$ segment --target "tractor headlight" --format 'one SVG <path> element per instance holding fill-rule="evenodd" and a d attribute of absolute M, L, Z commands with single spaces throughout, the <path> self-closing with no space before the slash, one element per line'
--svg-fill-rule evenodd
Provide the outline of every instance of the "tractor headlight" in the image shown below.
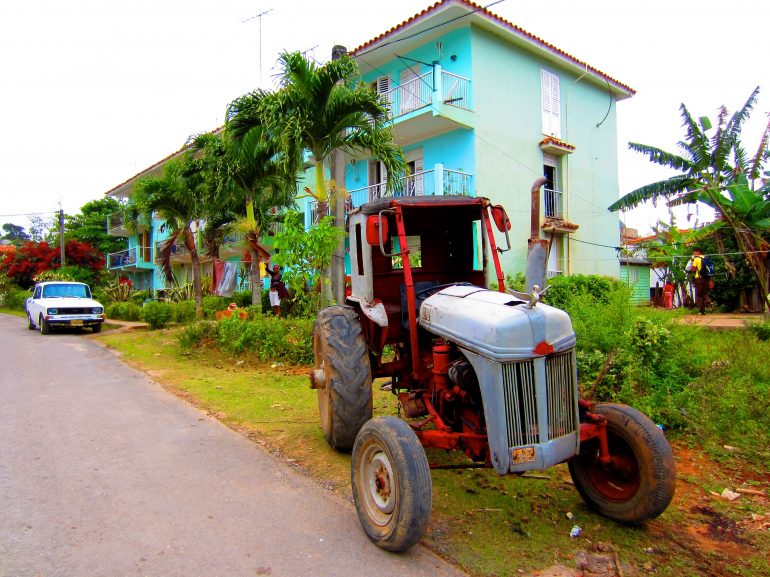
<path fill-rule="evenodd" d="M 51 308 L 47 309 L 47 315 L 57 315 L 59 312 L 57 308 Z"/>

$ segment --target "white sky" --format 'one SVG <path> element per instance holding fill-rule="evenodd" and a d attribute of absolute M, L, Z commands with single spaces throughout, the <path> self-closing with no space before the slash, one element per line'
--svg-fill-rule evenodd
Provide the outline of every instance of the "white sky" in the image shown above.
<path fill-rule="evenodd" d="M 0 5 L 0 224 L 11 222 L 27 227 L 26 213 L 55 213 L 61 204 L 67 214 L 76 214 L 81 206 L 181 147 L 189 135 L 219 127 L 229 101 L 260 84 L 260 51 L 263 87 L 271 86 L 277 54 L 282 50 L 308 50 L 318 60 L 327 60 L 335 43 L 353 48 L 428 7 L 431 0 L 79 0 L 1 0 Z M 494 12 L 637 90 L 636 96 L 618 104 L 619 178 L 621 194 L 668 175 L 625 147 L 630 140 L 674 151 L 682 135 L 678 106 L 684 101 L 693 115 L 714 117 L 722 103 L 732 112 L 742 106 L 756 85 L 763 89 L 749 125 L 744 129 L 744 146 L 753 153 L 770 109 L 770 35 L 770 3 L 765 0 L 649 0 L 642 2 L 551 0 L 547 2 L 506 0 L 490 8 Z M 624 217 L 629 225 L 646 231 L 654 220 L 652 208 L 635 210 Z M 242 21 L 271 8 L 269 13 L 260 20 Z"/>

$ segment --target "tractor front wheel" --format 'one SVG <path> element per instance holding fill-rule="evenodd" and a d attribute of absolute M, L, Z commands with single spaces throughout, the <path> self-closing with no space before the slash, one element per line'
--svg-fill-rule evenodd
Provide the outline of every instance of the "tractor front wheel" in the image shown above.
<path fill-rule="evenodd" d="M 617 404 L 598 404 L 593 412 L 603 415 L 607 420 L 606 431 L 611 460 L 607 465 L 599 461 L 599 443 L 595 439 L 581 444 L 580 454 L 569 460 L 568 467 L 576 488 L 589 507 L 603 516 L 625 524 L 638 525 L 661 514 L 673 498 L 675 487 L 675 465 L 672 451 L 661 430 L 644 414 L 628 406 Z"/>
<path fill-rule="evenodd" d="M 432 487 L 429 467 L 425 453 L 414 431 L 403 421 L 394 417 L 378 417 L 367 422 L 358 434 L 353 450 L 351 467 L 353 496 L 359 519 L 368 537 L 382 549 L 395 552 L 405 551 L 417 543 L 425 533 L 430 517 L 432 502 Z"/>
<path fill-rule="evenodd" d="M 350 307 L 332 306 L 321 310 L 313 326 L 314 367 L 311 378 L 312 386 L 317 389 L 321 426 L 327 441 L 335 450 L 350 451 L 361 428 L 372 416 L 372 380 L 367 347 L 356 311 Z"/>

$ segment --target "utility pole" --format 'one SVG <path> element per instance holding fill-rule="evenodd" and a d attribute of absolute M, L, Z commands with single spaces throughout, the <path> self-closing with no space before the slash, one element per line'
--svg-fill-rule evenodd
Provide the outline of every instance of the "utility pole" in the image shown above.
<path fill-rule="evenodd" d="M 64 229 L 64 216 L 63 209 L 60 208 L 59 215 L 59 233 L 60 255 L 61 267 L 65 267 L 65 252 Z"/>
<path fill-rule="evenodd" d="M 262 88 L 262 27 L 261 25 L 262 21 L 262 17 L 273 11 L 273 9 L 268 9 L 258 14 L 246 19 L 241 22 L 245 23 L 255 19 L 259 19 L 259 88 Z"/>

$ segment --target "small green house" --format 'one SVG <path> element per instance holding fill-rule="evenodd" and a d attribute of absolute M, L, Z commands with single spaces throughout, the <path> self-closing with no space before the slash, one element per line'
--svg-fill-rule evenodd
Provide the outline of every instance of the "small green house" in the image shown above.
<path fill-rule="evenodd" d="M 648 305 L 650 301 L 650 263 L 645 259 L 637 257 L 620 257 L 620 281 L 627 284 L 631 290 L 632 294 L 632 302 L 637 305 Z"/>

